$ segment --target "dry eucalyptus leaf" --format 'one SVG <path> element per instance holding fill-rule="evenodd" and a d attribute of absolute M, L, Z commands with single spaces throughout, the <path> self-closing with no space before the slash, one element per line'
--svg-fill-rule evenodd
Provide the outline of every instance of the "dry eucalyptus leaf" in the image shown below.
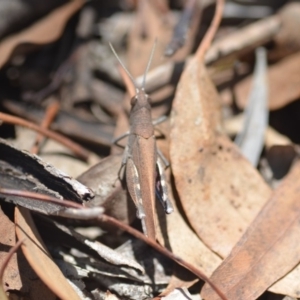
<path fill-rule="evenodd" d="M 63 30 L 66 23 L 71 16 L 84 4 L 84 0 L 73 0 L 60 7 L 56 9 L 51 12 L 41 20 L 38 21 L 29 27 L 20 32 L 10 36 L 2 40 L 0 44 L 0 53 L 2 54 L 0 58 L 0 68 L 4 65 L 9 58 L 14 49 L 19 45 L 24 43 L 43 44 L 52 42 L 59 38 Z"/>
<path fill-rule="evenodd" d="M 300 162 L 297 162 L 293 169 L 271 196 L 269 200 L 254 220 L 240 240 L 229 255 L 212 275 L 211 280 L 218 285 L 218 286 L 229 299 L 243 299 L 245 300 L 256 299 L 275 282 L 292 270 L 300 261 L 300 232 L 299 215 L 300 211 L 299 190 Z M 219 298 L 209 285 L 205 285 L 201 293 L 203 298 L 213 300 Z M 299 294 L 299 278 L 294 285 L 292 296 L 297 297 Z M 292 291 L 288 284 L 287 287 L 281 290 L 276 287 L 276 291 L 285 294 Z M 291 283 L 287 279 L 285 283 Z"/>
<path fill-rule="evenodd" d="M 188 220 L 197 234 L 208 247 L 222 257 L 226 257 L 259 211 L 270 195 L 270 189 L 257 172 L 241 154 L 234 144 L 221 131 L 220 100 L 203 64 L 195 58 L 188 63 L 181 77 L 173 104 L 171 116 L 171 143 L 170 148 L 172 168 L 179 197 Z"/>
<path fill-rule="evenodd" d="M 36 228 L 29 211 L 24 208 L 15 207 L 15 211 L 16 233 L 19 240 L 26 239 L 22 245 L 22 250 L 26 258 L 31 266 L 44 283 L 60 298 L 63 300 L 76 299 L 80 300 L 80 298 L 65 278 L 58 267 L 53 261 L 40 236 Z"/>

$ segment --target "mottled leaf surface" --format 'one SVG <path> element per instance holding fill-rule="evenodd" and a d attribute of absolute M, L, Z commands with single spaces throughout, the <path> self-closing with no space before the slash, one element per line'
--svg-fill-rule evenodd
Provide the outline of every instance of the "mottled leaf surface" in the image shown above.
<path fill-rule="evenodd" d="M 211 278 L 222 290 L 229 299 L 245 299 L 243 300 L 257 299 L 269 286 L 282 277 L 299 263 L 300 259 L 300 224 L 299 226 L 300 214 L 299 189 L 300 163 L 298 162 L 287 177 L 283 181 L 279 187 L 275 190 L 269 200 L 230 254 L 213 274 Z M 219 298 L 209 286 L 205 286 L 202 292 L 203 298 L 211 300 Z"/>
<path fill-rule="evenodd" d="M 258 173 L 242 155 L 233 143 L 222 133 L 220 108 L 218 96 L 204 66 L 195 58 L 190 61 L 181 77 L 173 104 L 171 120 L 171 144 L 170 148 L 172 168 L 179 197 L 188 220 L 197 234 L 206 245 L 221 256 L 226 257 L 268 198 L 270 190 Z"/>

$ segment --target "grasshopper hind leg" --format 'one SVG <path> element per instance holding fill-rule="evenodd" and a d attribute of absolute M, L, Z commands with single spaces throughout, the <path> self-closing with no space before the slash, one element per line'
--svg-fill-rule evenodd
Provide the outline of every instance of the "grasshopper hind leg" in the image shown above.
<path fill-rule="evenodd" d="M 126 180 L 129 193 L 132 199 L 133 200 L 137 210 L 137 216 L 140 220 L 141 219 L 145 218 L 145 213 L 143 207 L 142 197 L 140 185 L 138 172 L 131 158 L 128 158 L 126 164 Z"/>
<path fill-rule="evenodd" d="M 163 164 L 160 158 L 158 157 L 156 166 L 157 172 L 156 187 L 155 185 L 156 197 L 159 199 L 163 206 L 166 214 L 168 214 L 172 213 L 174 209 L 172 204 L 168 196 L 168 191 L 166 179 L 163 169 L 164 169 Z"/>
<path fill-rule="evenodd" d="M 142 229 L 145 235 L 148 236 L 147 231 L 145 219 L 146 215 L 143 206 L 142 197 L 140 185 L 138 172 L 135 165 L 131 158 L 127 158 L 126 169 L 126 178 L 128 190 L 131 197 L 135 205 L 137 210 L 136 214 L 137 218 L 141 219 Z"/>

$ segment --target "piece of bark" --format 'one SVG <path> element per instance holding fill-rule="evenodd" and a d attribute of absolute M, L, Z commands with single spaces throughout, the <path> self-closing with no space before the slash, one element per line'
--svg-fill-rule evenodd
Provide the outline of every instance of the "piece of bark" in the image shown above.
<path fill-rule="evenodd" d="M 90 200 L 94 195 L 90 189 L 57 169 L 41 160 L 38 156 L 19 150 L 8 143 L 4 140 L 0 139 L 0 151 L 1 155 L 0 164 L 1 187 L 9 189 L 17 189 L 36 193 L 40 193 L 54 198 L 60 201 L 64 198 L 79 203 Z M 66 208 L 62 205 L 56 204 L 45 201 L 39 201 L 33 200 L 25 196 L 15 195 L 8 195 L 4 193 L 0 194 L 8 201 L 42 213 L 51 214 L 55 214 Z"/>

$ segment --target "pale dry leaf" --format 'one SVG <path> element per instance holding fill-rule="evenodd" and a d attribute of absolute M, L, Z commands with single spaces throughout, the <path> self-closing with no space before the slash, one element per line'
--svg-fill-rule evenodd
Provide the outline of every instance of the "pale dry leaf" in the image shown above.
<path fill-rule="evenodd" d="M 282 134 L 281 134 L 274 129 L 272 127 L 268 126 L 265 133 L 265 144 L 266 148 L 271 148 L 272 146 L 279 145 L 291 145 L 292 141 L 286 136 Z M 233 136 L 237 134 L 240 130 L 242 127 L 243 122 L 244 118 L 244 114 L 241 114 L 234 116 L 231 118 L 224 121 L 224 128 L 226 132 L 229 136 Z"/>
<path fill-rule="evenodd" d="M 245 112 L 245 120 L 243 128 L 234 141 L 239 147 L 244 156 L 249 160 L 255 168 L 258 164 L 261 153 L 264 146 L 265 134 L 266 127 L 268 126 L 268 90 L 266 76 L 267 62 L 266 51 L 263 47 L 256 49 L 256 61 L 254 73 L 253 84 L 249 97 L 248 103 Z"/>
<path fill-rule="evenodd" d="M 80 298 L 68 282 L 58 267 L 53 261 L 40 236 L 36 228 L 29 211 L 27 209 L 20 207 L 16 207 L 15 211 L 16 233 L 19 240 L 26 239 L 21 247 L 24 254 L 29 263 L 36 273 L 49 288 L 55 294 L 63 300 L 80 300 Z"/>
<path fill-rule="evenodd" d="M 6 63 L 15 48 L 19 45 L 25 43 L 39 44 L 44 44 L 52 42 L 59 38 L 64 28 L 66 23 L 71 16 L 84 4 L 84 0 L 73 0 L 58 8 L 49 13 L 49 14 L 29 27 L 21 31 L 2 40 L 0 44 L 0 68 Z"/>
<path fill-rule="evenodd" d="M 197 234 L 208 247 L 222 257 L 226 257 L 268 198 L 270 194 L 270 189 L 257 172 L 241 154 L 234 144 L 222 133 L 221 124 L 220 100 L 203 64 L 198 62 L 195 57 L 188 63 L 177 88 L 171 115 L 171 144 L 170 148 L 172 168 L 179 197 L 188 220 Z"/>
<path fill-rule="evenodd" d="M 218 285 L 218 286 L 229 299 L 234 299 L 255 300 L 275 282 L 296 267 L 300 260 L 300 253 L 299 249 L 300 241 L 300 232 L 299 217 L 300 213 L 299 190 L 300 162 L 298 161 L 289 174 L 282 182 L 278 188 L 274 191 L 269 200 L 251 224 L 248 229 L 233 249 L 230 254 L 217 269 L 213 274 L 210 279 Z M 201 293 L 203 298 L 213 300 L 219 298 L 209 285 L 205 285 Z"/>

